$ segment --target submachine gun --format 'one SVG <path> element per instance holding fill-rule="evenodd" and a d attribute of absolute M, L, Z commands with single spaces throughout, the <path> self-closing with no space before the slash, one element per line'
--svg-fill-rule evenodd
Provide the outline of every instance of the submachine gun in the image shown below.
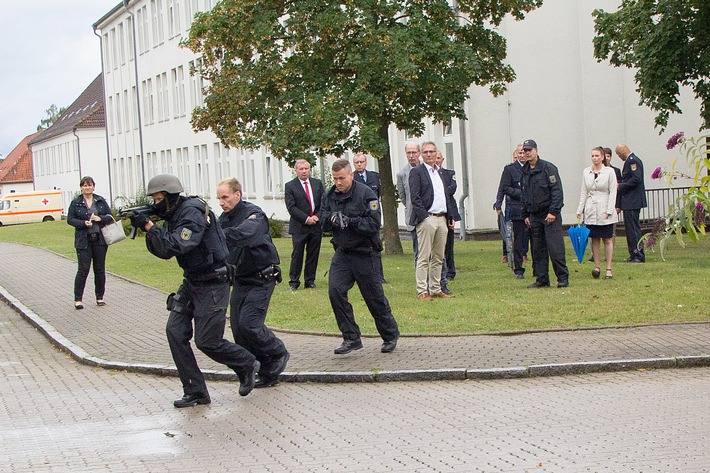
<path fill-rule="evenodd" d="M 118 210 L 118 216 L 121 218 L 130 218 L 136 215 L 144 215 L 145 217 L 155 221 L 158 218 L 150 218 L 155 216 L 151 205 L 142 205 L 144 206 L 139 206 L 127 208 L 122 208 Z M 130 239 L 135 239 L 137 229 L 135 227 L 131 227 L 131 231 L 129 235 Z"/>

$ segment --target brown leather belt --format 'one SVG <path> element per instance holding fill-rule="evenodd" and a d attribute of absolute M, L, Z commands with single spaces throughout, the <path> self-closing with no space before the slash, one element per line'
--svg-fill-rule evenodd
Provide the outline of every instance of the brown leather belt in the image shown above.
<path fill-rule="evenodd" d="M 446 213 L 429 213 L 429 216 L 441 217 L 446 216 Z"/>

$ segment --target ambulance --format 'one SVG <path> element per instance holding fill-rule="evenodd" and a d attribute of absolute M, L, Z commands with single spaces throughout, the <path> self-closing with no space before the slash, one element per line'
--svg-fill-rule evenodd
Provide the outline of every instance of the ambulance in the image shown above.
<path fill-rule="evenodd" d="M 11 193 L 3 196 L 0 202 L 0 226 L 17 224 L 52 221 L 61 219 L 63 210 L 63 205 L 61 191 L 38 191 Z"/>

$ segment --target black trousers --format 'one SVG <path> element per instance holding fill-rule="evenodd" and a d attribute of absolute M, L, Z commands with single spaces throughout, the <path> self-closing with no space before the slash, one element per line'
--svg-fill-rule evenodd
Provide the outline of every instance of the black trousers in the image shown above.
<path fill-rule="evenodd" d="M 448 279 L 454 279 L 456 275 L 456 272 L 454 256 L 454 245 L 455 233 L 453 229 L 448 230 L 444 256 L 446 263 L 446 273 Z"/>
<path fill-rule="evenodd" d="M 645 261 L 645 254 L 643 248 L 639 248 L 638 244 L 642 236 L 640 225 L 640 209 L 635 209 L 633 210 L 623 210 L 623 216 L 628 250 L 630 257 Z"/>
<path fill-rule="evenodd" d="M 82 301 L 87 278 L 93 261 L 95 293 L 96 299 L 103 299 L 105 291 L 105 283 L 106 279 L 105 270 L 105 262 L 108 246 L 101 245 L 97 233 L 96 236 L 88 239 L 88 245 L 86 249 L 77 249 L 78 270 L 75 277 L 74 286 L 74 301 Z"/>
<path fill-rule="evenodd" d="M 193 335 L 193 321 L 194 323 L 194 340 L 197 348 L 216 362 L 226 365 L 240 376 L 244 376 L 253 365 L 255 360 L 254 355 L 240 345 L 227 341 L 224 337 L 226 321 L 225 317 L 229 298 L 230 288 L 228 282 L 210 283 L 193 283 L 188 280 L 184 280 L 177 293 L 180 302 L 175 303 L 169 315 L 166 327 L 168 343 L 182 383 L 185 394 L 208 394 L 205 378 L 197 363 L 190 342 Z"/>
<path fill-rule="evenodd" d="M 513 247 L 514 245 L 513 254 L 514 259 L 513 264 L 513 272 L 516 274 L 524 274 L 525 270 L 523 266 L 523 258 L 527 252 L 528 239 L 527 236 L 528 232 L 527 227 L 524 222 L 524 220 L 512 220 L 513 230 Z"/>
<path fill-rule="evenodd" d="M 265 324 L 265 320 L 270 302 L 275 286 L 275 282 L 269 282 L 263 285 L 242 284 L 237 281 L 233 287 L 230 302 L 230 323 L 235 342 L 251 352 L 261 364 L 261 372 L 268 373 L 272 364 L 287 353 L 285 345 Z"/>
<path fill-rule="evenodd" d="M 304 284 L 309 285 L 314 284 L 315 280 L 320 249 L 322 233 L 318 232 L 310 232 L 306 233 L 292 234 L 292 243 L 293 247 L 289 272 L 289 285 L 296 288 L 300 286 L 300 277 L 305 252 L 305 268 L 303 268 Z"/>
<path fill-rule="evenodd" d="M 355 320 L 353 308 L 348 299 L 348 292 L 356 282 L 370 313 L 374 319 L 377 330 L 384 341 L 390 341 L 396 339 L 399 335 L 398 326 L 392 314 L 389 303 L 384 294 L 380 276 L 376 269 L 377 252 L 365 253 L 346 253 L 339 248 L 333 256 L 329 272 L 329 297 L 338 326 L 343 335 L 344 340 L 358 340 L 361 336 L 361 332 Z"/>
<path fill-rule="evenodd" d="M 569 273 L 566 263 L 564 242 L 561 217 L 558 215 L 554 222 L 548 225 L 545 219 L 547 214 L 545 214 L 530 215 L 530 230 L 533 248 L 533 271 L 537 281 L 542 284 L 549 284 L 549 262 L 552 262 L 552 266 L 558 282 L 568 281 Z"/>

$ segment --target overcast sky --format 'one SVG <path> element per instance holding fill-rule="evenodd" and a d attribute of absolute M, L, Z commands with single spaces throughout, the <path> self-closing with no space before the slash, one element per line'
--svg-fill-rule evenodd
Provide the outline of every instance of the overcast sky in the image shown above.
<path fill-rule="evenodd" d="M 93 34 L 92 24 L 121 2 L 117 0 L 0 0 L 0 108 L 0 152 L 5 158 L 25 136 L 33 133 L 52 103 L 60 107 L 70 105 L 101 71 L 99 38 Z"/>

